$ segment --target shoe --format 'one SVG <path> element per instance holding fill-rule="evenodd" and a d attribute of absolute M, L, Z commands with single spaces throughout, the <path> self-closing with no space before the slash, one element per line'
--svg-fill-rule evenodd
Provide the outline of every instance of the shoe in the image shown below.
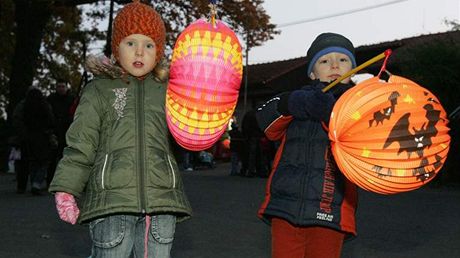
<path fill-rule="evenodd" d="M 191 167 L 187 168 L 186 167 L 185 171 L 189 171 L 189 172 L 193 171 L 193 168 L 189 168 Z"/>

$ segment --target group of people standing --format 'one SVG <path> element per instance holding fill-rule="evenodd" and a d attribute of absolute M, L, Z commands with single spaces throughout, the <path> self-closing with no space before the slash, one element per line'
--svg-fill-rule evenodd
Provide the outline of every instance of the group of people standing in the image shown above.
<path fill-rule="evenodd" d="M 250 110 L 243 116 L 241 129 L 236 121 L 231 122 L 231 128 L 228 133 L 230 137 L 231 166 L 230 176 L 260 177 L 264 178 L 268 177 L 276 150 L 276 147 L 274 142 L 268 140 L 257 124 L 256 115 L 256 110 Z"/>
<path fill-rule="evenodd" d="M 31 194 L 40 195 L 49 185 L 53 177 L 57 161 L 62 157 L 62 152 L 66 144 L 65 139 L 65 134 L 72 121 L 72 112 L 71 108 L 73 104 L 74 98 L 70 93 L 70 89 L 65 81 L 58 81 L 55 85 L 55 91 L 47 97 L 43 94 L 41 90 L 35 87 L 29 88 L 24 99 L 18 104 L 13 113 L 13 122 L 14 134 L 11 141 L 12 146 L 20 151 L 20 156 L 15 162 L 15 168 L 17 183 L 17 193 L 25 193 L 27 189 L 28 181 L 30 181 Z"/>

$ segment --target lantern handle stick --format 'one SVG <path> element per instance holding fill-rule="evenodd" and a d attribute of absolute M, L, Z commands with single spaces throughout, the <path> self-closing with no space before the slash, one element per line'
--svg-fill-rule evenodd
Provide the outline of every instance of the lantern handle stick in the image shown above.
<path fill-rule="evenodd" d="M 328 91 L 330 89 L 335 86 L 340 82 L 345 79 L 349 77 L 353 74 L 359 71 L 376 62 L 384 58 L 389 56 L 392 52 L 391 49 L 387 49 L 387 50 L 380 54 L 370 59 L 364 63 L 351 70 L 337 79 L 335 80 L 324 88 L 321 90 L 324 92 Z"/>

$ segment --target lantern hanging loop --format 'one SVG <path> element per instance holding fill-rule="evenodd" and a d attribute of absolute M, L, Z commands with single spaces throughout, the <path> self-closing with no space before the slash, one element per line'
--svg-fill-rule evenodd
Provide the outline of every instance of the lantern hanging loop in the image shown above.
<path fill-rule="evenodd" d="M 379 76 L 383 69 L 384 71 L 385 69 L 387 60 L 390 55 L 391 55 L 392 51 L 391 49 L 387 49 L 382 53 L 374 57 L 362 64 L 351 70 L 334 81 L 325 87 L 322 91 L 325 92 L 327 91 L 336 85 L 343 80 L 349 77 L 359 71 L 382 59 L 386 58 L 381 70 L 379 73 Z"/>
<path fill-rule="evenodd" d="M 383 62 L 382 66 L 377 76 L 379 79 L 381 75 L 384 71 L 389 75 L 391 75 L 386 69 L 387 64 L 389 56 L 390 56 L 392 52 L 391 53 L 391 49 L 387 49 L 384 53 L 385 53 L 385 58 Z"/>
<path fill-rule="evenodd" d="M 211 0 L 208 2 L 210 2 L 208 6 L 210 9 L 210 20 L 213 27 L 216 27 L 217 8 L 217 0 Z"/>

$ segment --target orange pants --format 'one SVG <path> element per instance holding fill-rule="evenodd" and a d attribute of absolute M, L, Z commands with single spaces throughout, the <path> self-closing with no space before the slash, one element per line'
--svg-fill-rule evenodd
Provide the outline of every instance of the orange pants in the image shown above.
<path fill-rule="evenodd" d="M 272 258 L 340 258 L 344 237 L 344 233 L 328 228 L 315 226 L 311 227 L 297 227 L 282 219 L 277 218 L 273 218 L 271 227 L 272 235 Z"/>

